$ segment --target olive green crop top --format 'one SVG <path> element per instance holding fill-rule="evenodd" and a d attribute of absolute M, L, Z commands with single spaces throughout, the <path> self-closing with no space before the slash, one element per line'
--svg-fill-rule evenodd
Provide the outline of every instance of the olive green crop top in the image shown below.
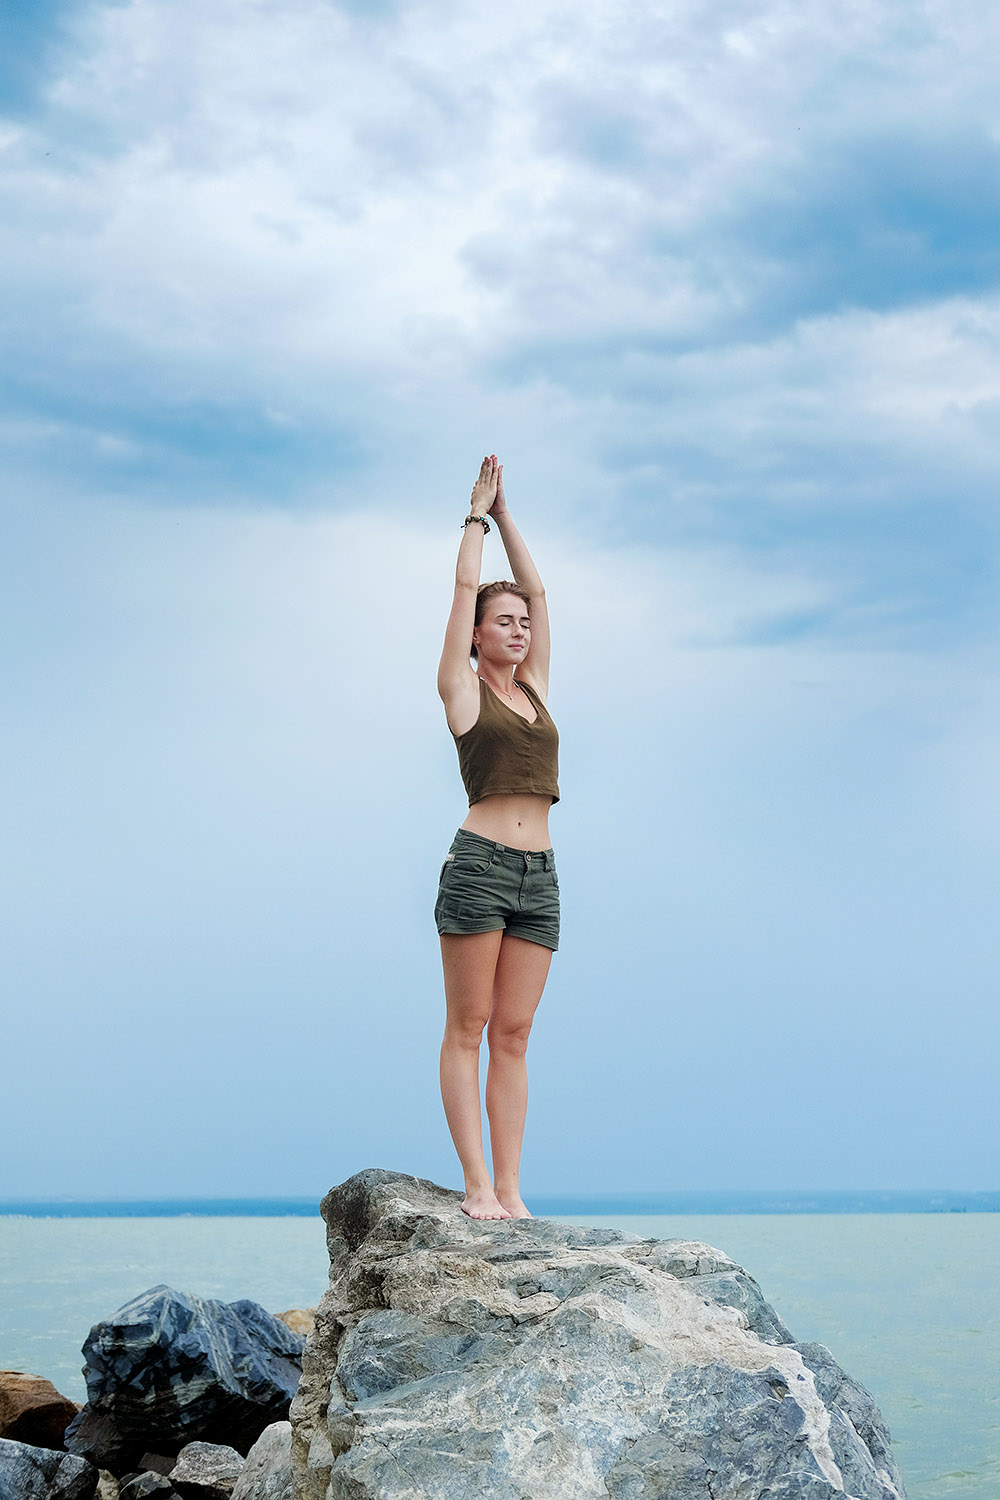
<path fill-rule="evenodd" d="M 558 777 L 558 732 L 537 692 L 528 683 L 515 679 L 535 708 L 537 716 L 531 724 L 502 701 L 484 680 L 480 679 L 480 712 L 476 723 L 464 734 L 454 735 L 462 776 L 471 806 L 490 795 L 527 793 L 549 796 L 553 803 L 559 800 Z"/>

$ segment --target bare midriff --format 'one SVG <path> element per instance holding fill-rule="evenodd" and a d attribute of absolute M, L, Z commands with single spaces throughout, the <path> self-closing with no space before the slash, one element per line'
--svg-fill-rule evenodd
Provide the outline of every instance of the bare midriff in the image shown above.
<path fill-rule="evenodd" d="M 516 849 L 533 851 L 551 848 L 548 828 L 548 814 L 551 803 L 551 797 L 536 794 L 491 794 L 473 805 L 461 827 L 466 830 Z"/>

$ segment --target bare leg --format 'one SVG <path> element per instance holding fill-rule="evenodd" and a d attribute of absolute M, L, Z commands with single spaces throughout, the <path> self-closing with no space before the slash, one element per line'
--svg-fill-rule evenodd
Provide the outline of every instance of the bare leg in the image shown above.
<path fill-rule="evenodd" d="M 515 936 L 504 936 L 496 965 L 492 1004 L 488 1025 L 489 1064 L 486 1091 L 494 1171 L 494 1186 L 497 1198 L 513 1218 L 531 1217 L 519 1194 L 518 1177 L 528 1092 L 526 1049 L 533 1018 L 545 984 L 552 955 L 546 947 Z"/>
<path fill-rule="evenodd" d="M 481 934 L 440 936 L 448 1012 L 440 1063 L 441 1090 L 447 1121 L 464 1173 L 466 1196 L 461 1208 L 471 1217 L 485 1219 L 510 1218 L 510 1212 L 499 1202 L 491 1184 L 483 1150 L 479 1073 L 479 1051 L 483 1029 L 489 1017 L 494 988 L 494 979 L 503 933 L 499 931 Z"/>

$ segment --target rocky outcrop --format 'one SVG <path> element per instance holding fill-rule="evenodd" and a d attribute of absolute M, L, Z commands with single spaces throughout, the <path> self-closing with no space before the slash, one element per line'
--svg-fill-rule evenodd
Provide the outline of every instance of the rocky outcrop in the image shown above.
<path fill-rule="evenodd" d="M 248 1453 L 244 1467 L 233 1491 L 231 1500 L 294 1500 L 291 1467 L 291 1425 L 286 1421 L 268 1426 Z"/>
<path fill-rule="evenodd" d="M 107 1321 L 94 1326 L 83 1346 L 88 1402 L 66 1431 L 67 1449 L 119 1474 L 138 1469 L 146 1451 L 174 1456 L 184 1445 L 198 1440 L 227 1445 L 244 1455 L 265 1427 L 286 1417 L 299 1377 L 303 1339 L 256 1303 L 244 1300 L 229 1304 L 183 1294 L 161 1285 L 134 1299 Z"/>
<path fill-rule="evenodd" d="M 299 1500 L 652 1500 L 905 1500 L 885 1427 L 872 1400 L 822 1346 L 797 1344 L 746 1271 L 709 1245 L 679 1240 L 646 1240 L 616 1230 L 574 1227 L 543 1220 L 473 1222 L 460 1213 L 460 1196 L 420 1179 L 369 1169 L 333 1190 L 323 1202 L 332 1274 L 306 1353 L 302 1381 L 291 1410 L 293 1471 Z"/>
<path fill-rule="evenodd" d="M 98 1470 L 88 1462 L 63 1451 L 47 1449 L 9 1439 L 0 1439 L 0 1500 L 93 1500 L 98 1484 Z"/>
<path fill-rule="evenodd" d="M 0 1372 L 0 1437 L 51 1450 L 62 1450 L 65 1428 L 80 1409 L 78 1405 L 62 1395 L 49 1381 L 36 1375 L 4 1370 Z"/>

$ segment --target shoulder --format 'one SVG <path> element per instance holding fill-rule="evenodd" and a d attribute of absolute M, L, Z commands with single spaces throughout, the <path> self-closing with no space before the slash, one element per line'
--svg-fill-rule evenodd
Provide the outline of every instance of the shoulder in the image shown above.
<path fill-rule="evenodd" d="M 520 686 L 527 691 L 529 695 L 540 702 L 542 706 L 546 706 L 547 690 L 547 683 L 540 683 L 536 675 L 527 668 L 516 672 L 516 679 Z"/>

